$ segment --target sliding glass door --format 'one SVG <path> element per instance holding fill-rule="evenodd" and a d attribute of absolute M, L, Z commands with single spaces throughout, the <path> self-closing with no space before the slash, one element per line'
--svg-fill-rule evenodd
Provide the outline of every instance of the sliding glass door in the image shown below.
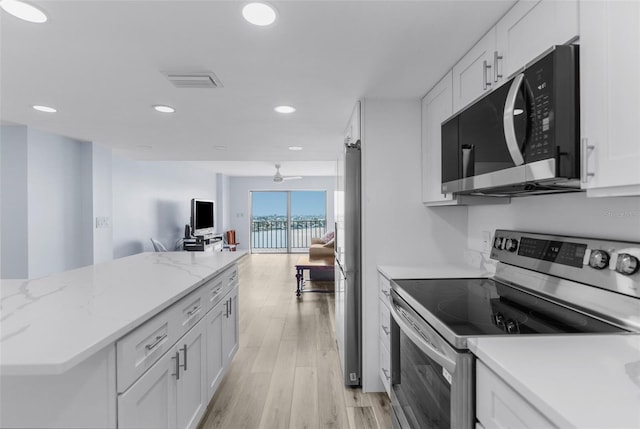
<path fill-rule="evenodd" d="M 253 252 L 277 252 L 281 253 L 306 252 L 311 244 L 311 237 L 322 237 L 326 232 L 326 191 L 252 191 L 251 196 L 251 248 Z"/>

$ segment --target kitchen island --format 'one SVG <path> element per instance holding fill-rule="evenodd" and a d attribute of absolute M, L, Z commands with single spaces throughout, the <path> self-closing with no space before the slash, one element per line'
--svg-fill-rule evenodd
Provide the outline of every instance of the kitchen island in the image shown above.
<path fill-rule="evenodd" d="M 166 419 L 168 427 L 195 427 L 218 383 L 237 348 L 237 262 L 246 252 L 163 252 L 140 254 L 32 280 L 2 280 L 1 291 L 2 304 L 0 352 L 1 427 L 127 427 L 145 423 L 145 410 L 139 396 L 137 406 L 126 400 L 138 391 L 144 393 L 145 378 L 156 373 L 166 386 L 165 391 L 147 390 L 147 397 L 167 402 L 166 409 L 157 410 L 160 420 L 149 421 L 151 427 Z M 193 389 L 202 402 L 182 423 L 180 411 L 174 404 L 182 402 L 178 392 L 191 389 L 190 385 L 179 385 L 198 373 L 208 383 Z M 165 363 L 172 368 L 163 372 L 161 366 Z M 187 350 L 190 356 L 187 371 Z"/>

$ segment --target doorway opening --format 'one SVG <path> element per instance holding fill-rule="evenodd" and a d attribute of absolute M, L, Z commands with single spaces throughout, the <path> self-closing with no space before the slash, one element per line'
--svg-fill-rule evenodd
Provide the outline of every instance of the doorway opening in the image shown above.
<path fill-rule="evenodd" d="M 308 251 L 312 237 L 321 237 L 326 233 L 327 225 L 327 210 L 326 191 L 251 191 L 251 220 L 250 225 L 251 249 L 252 253 L 303 253 Z"/>

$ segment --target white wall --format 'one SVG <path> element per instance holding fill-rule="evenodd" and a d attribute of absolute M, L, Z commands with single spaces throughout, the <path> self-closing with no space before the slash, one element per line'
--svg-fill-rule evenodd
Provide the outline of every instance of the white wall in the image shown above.
<path fill-rule="evenodd" d="M 99 263 L 113 259 L 113 241 L 112 218 L 112 150 L 107 147 L 95 143 L 91 144 L 92 204 L 91 208 L 92 214 L 87 217 L 93 231 L 93 263 Z M 101 228 L 96 228 L 96 216 L 108 219 L 108 225 Z"/>
<path fill-rule="evenodd" d="M 489 231 L 492 235 L 498 228 L 521 230 L 531 232 L 556 233 L 562 235 L 573 235 L 578 236 L 640 242 L 640 197 L 592 198 L 587 198 L 584 193 L 570 193 L 512 198 L 511 204 L 498 206 L 477 206 L 469 208 L 468 227 L 468 245 L 470 249 L 482 252 L 483 231 Z"/>
<path fill-rule="evenodd" d="M 334 220 L 334 203 L 335 177 L 305 177 L 299 180 L 278 183 L 274 183 L 271 177 L 229 177 L 229 205 L 230 219 L 229 223 L 230 229 L 235 229 L 237 240 L 240 244 L 239 248 L 250 249 L 250 243 L 249 236 L 251 215 L 250 210 L 250 191 L 267 191 L 271 190 L 288 191 L 305 190 L 326 191 L 327 211 L 327 230 L 333 230 Z"/>
<path fill-rule="evenodd" d="M 0 131 L 0 241 L 0 278 L 28 278 L 28 242 L 27 173 L 27 128 L 23 126 L 1 126 Z"/>
<path fill-rule="evenodd" d="M 216 173 L 184 162 L 135 161 L 113 155 L 112 185 L 113 195 L 112 207 L 113 217 L 113 253 L 115 258 L 126 256 L 146 251 L 154 251 L 149 238 L 159 239 L 170 251 L 174 249 L 177 241 L 184 235 L 184 226 L 190 222 L 190 202 L 192 198 L 216 199 Z"/>
<path fill-rule="evenodd" d="M 425 208 L 421 201 L 421 100 L 401 101 L 364 100 L 362 104 L 363 127 L 362 132 L 363 234 L 363 285 L 363 391 L 383 391 L 383 386 L 378 375 L 378 329 L 379 323 L 377 265 L 390 265 L 421 266 L 461 260 L 466 243 L 467 211 L 465 207 Z"/>

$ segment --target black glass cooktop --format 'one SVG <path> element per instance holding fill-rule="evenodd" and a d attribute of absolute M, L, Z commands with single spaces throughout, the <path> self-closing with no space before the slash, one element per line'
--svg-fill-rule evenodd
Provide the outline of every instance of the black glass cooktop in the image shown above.
<path fill-rule="evenodd" d="M 481 278 L 464 279 L 394 280 L 400 288 L 400 296 L 409 295 L 408 303 L 427 321 L 434 317 L 449 328 L 457 336 L 468 336 L 518 334 L 583 333 L 625 332 L 624 330 L 573 310 L 500 283 L 491 279 Z"/>

